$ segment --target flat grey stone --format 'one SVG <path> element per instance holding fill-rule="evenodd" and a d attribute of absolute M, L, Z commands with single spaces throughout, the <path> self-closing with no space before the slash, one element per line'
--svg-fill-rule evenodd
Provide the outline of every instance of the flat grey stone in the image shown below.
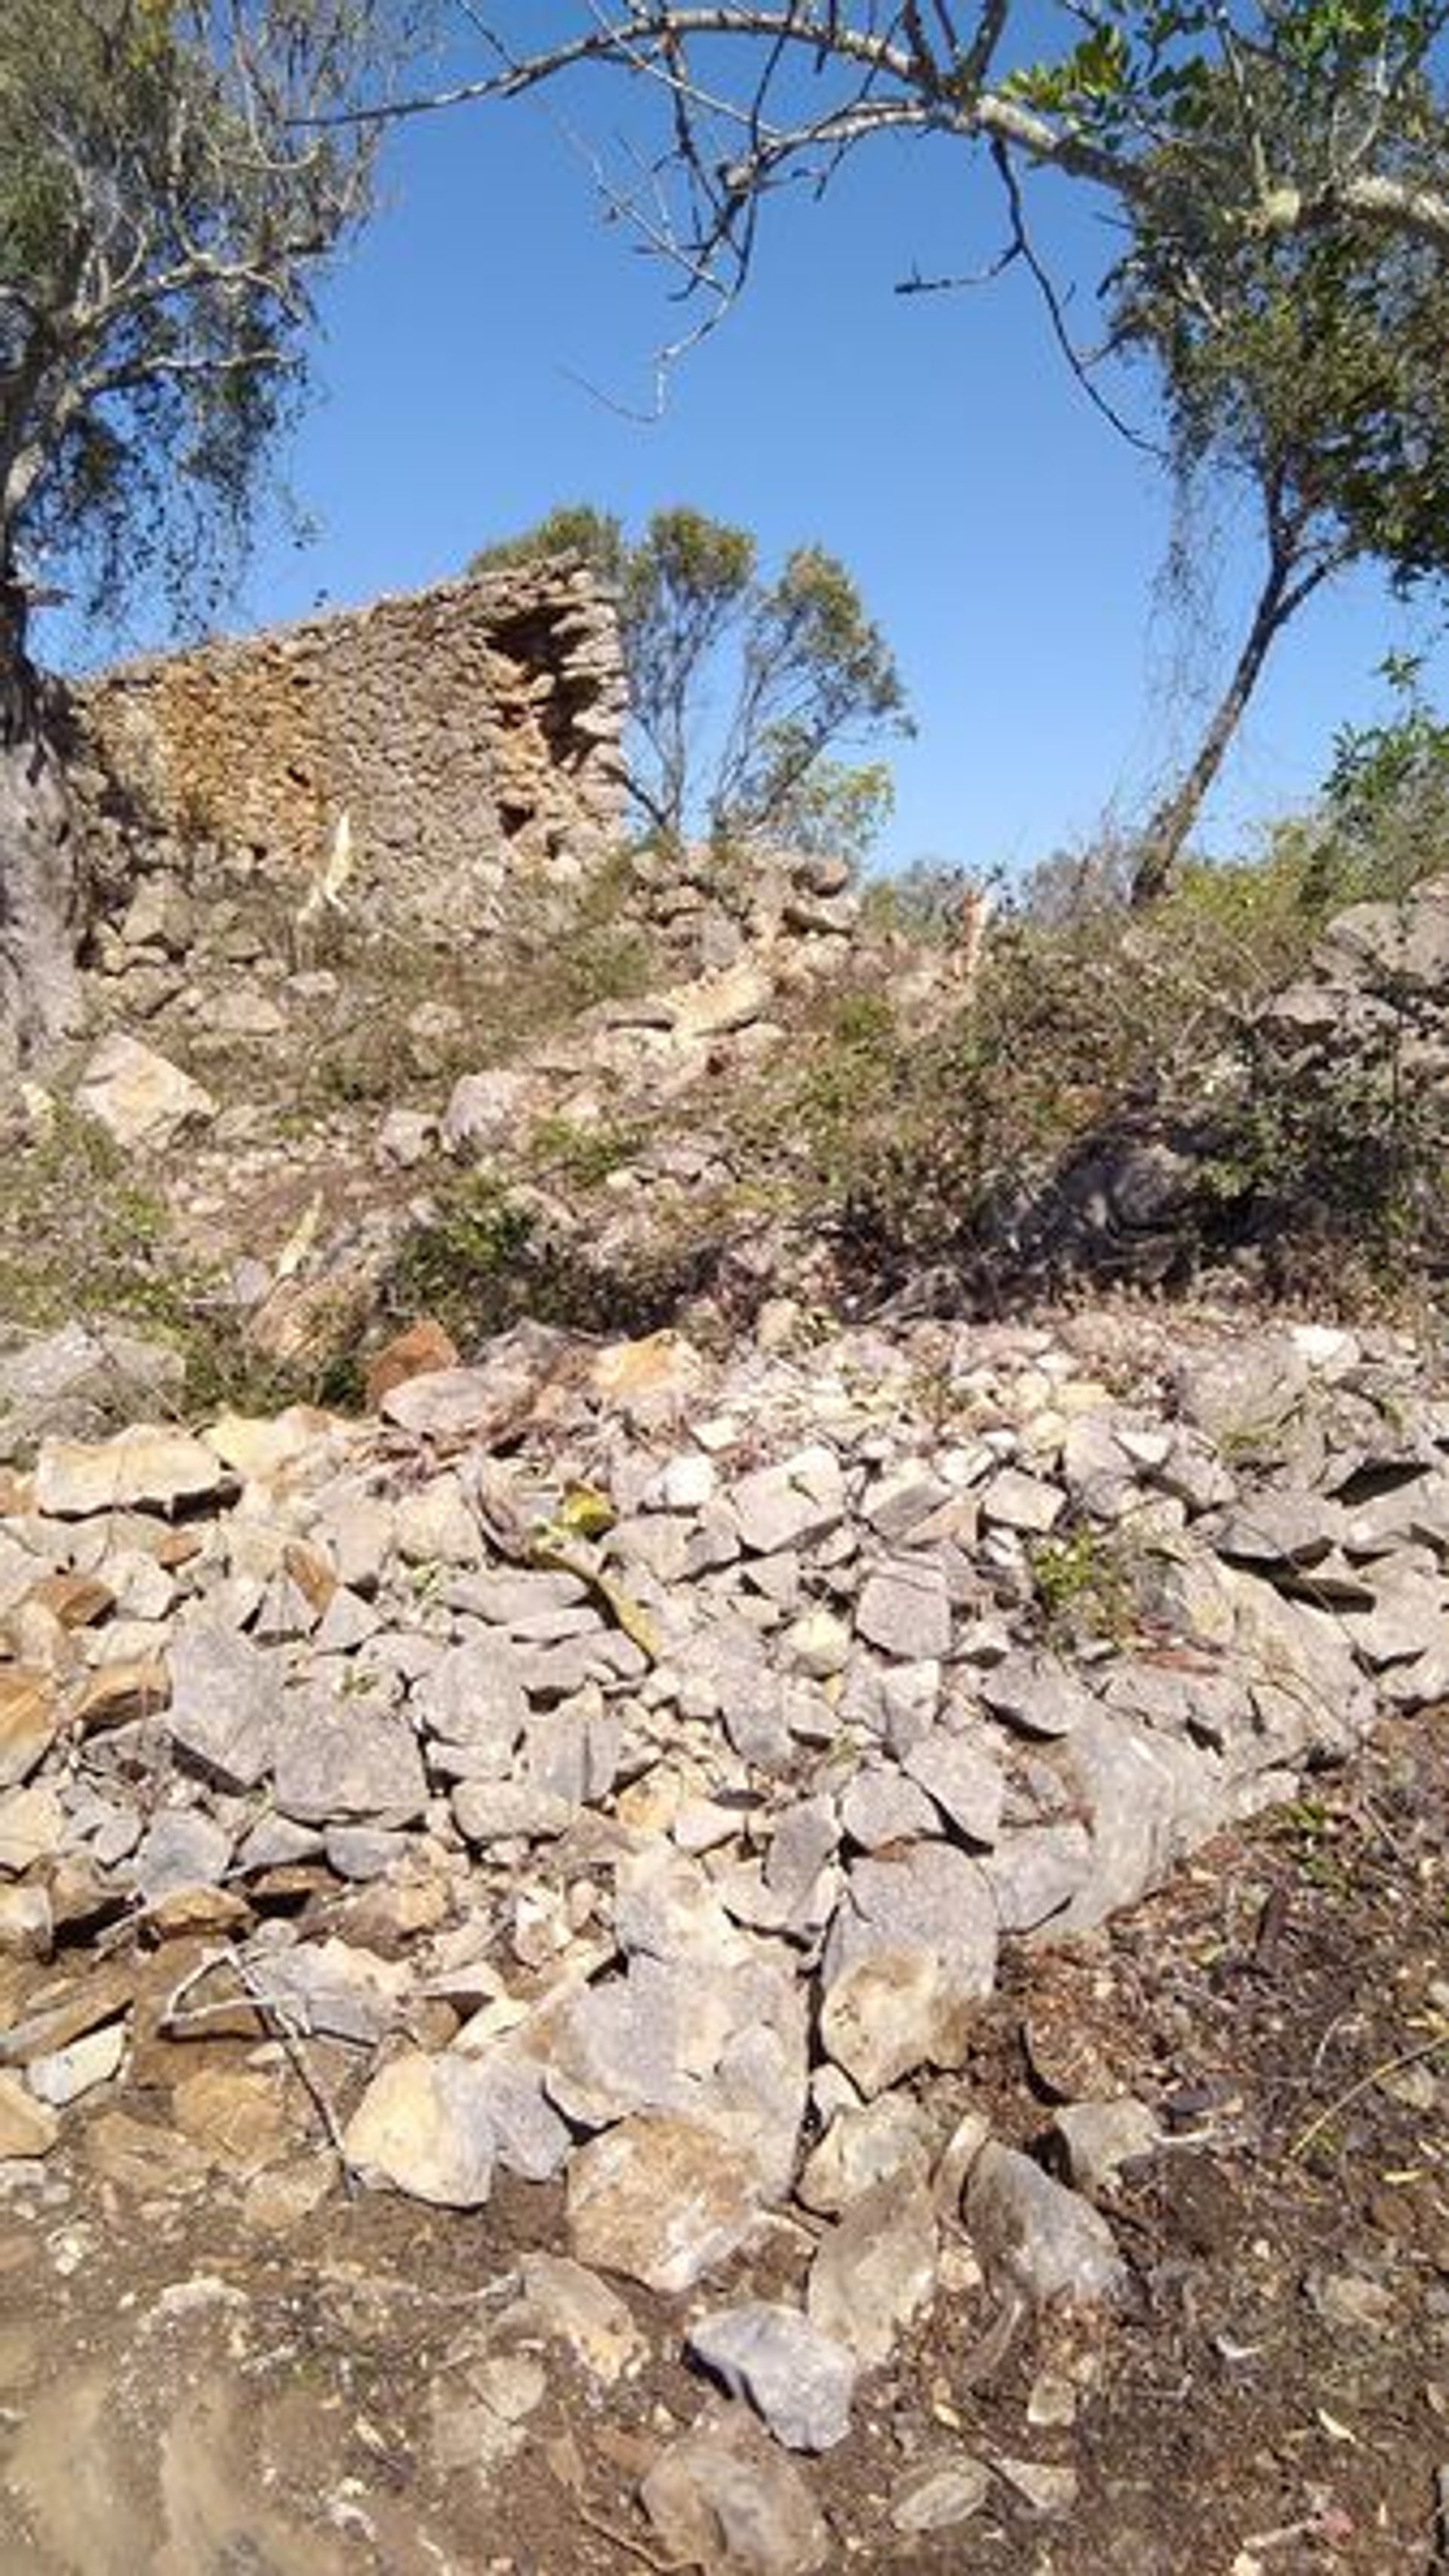
<path fill-rule="evenodd" d="M 932 1836 L 939 1832 L 939 1815 L 933 1801 L 901 1770 L 890 1764 L 877 1764 L 858 1771 L 847 1784 L 841 1796 L 841 1819 L 847 1836 L 864 1851 L 871 1852 L 898 1841 Z"/>
<path fill-rule="evenodd" d="M 1351 1556 L 1381 1556 L 1402 1545 L 1427 1544 L 1441 1553 L 1449 1551 L 1449 1473 L 1418 1474 L 1368 1498 L 1345 1504 L 1347 1516 L 1344 1543 Z"/>
<path fill-rule="evenodd" d="M 339 1585 L 315 1629 L 313 1640 L 318 1653 L 349 1654 L 376 1634 L 380 1624 L 379 1613 L 359 1594 Z"/>
<path fill-rule="evenodd" d="M 894 1857 L 856 1861 L 831 1926 L 822 1961 L 821 2037 L 827 2053 L 871 2097 L 923 2064 L 948 2067 L 962 2062 L 975 2005 L 993 1989 L 999 1924 L 990 1886 L 974 1859 L 945 1844 L 922 1842 Z"/>
<path fill-rule="evenodd" d="M 1375 1567 L 1376 1587 L 1372 1609 L 1364 1611 L 1343 1611 L 1344 1630 L 1361 1660 L 1376 1671 L 1442 1650 L 1449 1641 L 1449 1585 L 1441 1577 L 1409 1572 L 1398 1574 L 1392 1557 Z"/>
<path fill-rule="evenodd" d="M 1079 2472 L 1069 2463 L 1036 2462 L 1000 2454 L 995 2463 L 997 2473 L 1040 2518 L 1057 2517 L 1070 2511 L 1077 2500 L 1079 2485 Z"/>
<path fill-rule="evenodd" d="M 560 1799 L 574 1808 L 604 1799 L 612 1789 L 618 1769 L 622 1737 L 621 1721 L 610 1715 L 561 1708 L 529 1720 L 525 1728 L 523 1763 L 527 1785 Z"/>
<path fill-rule="evenodd" d="M 543 2081 L 552 2100 L 578 2125 L 594 2129 L 638 2111 L 689 2113 L 695 2109 L 702 2079 L 711 2070 L 719 2039 L 702 2067 L 697 2052 L 701 2012 L 707 2001 L 697 1977 L 652 1960 L 632 1960 L 627 1976 L 594 1984 L 566 2001 L 551 2022 Z"/>
<path fill-rule="evenodd" d="M 835 2558 L 834 2541 L 800 2471 L 770 2440 L 742 2406 L 712 2412 L 663 2450 L 642 2482 L 641 2503 L 666 2557 L 681 2567 L 729 2570 L 731 2576 L 814 2576 Z"/>
<path fill-rule="evenodd" d="M 621 1858 L 615 1874 L 614 1933 L 625 1956 L 644 1954 L 663 1961 L 702 1960 L 713 1970 L 749 1955 L 747 1946 L 731 1929 L 710 1875 L 699 1860 L 664 1843 L 649 1843 Z"/>
<path fill-rule="evenodd" d="M 250 1873 L 307 1862 L 321 1855 L 325 1848 L 324 1836 L 317 1827 L 298 1824 L 282 1815 L 263 1815 L 237 1848 L 236 1867 L 241 1873 Z"/>
<path fill-rule="evenodd" d="M 443 1143 L 449 1152 L 474 1158 L 516 1140 L 522 1115 L 532 1095 L 529 1076 L 508 1068 L 493 1068 L 461 1077 L 455 1084 L 444 1112 L 441 1130 Z"/>
<path fill-rule="evenodd" d="M 152 1905 L 182 1889 L 215 1887 L 221 1883 L 231 1859 L 231 1837 L 220 1825 L 194 1808 L 161 1810 L 147 1829 L 131 1863 L 130 1873 L 145 1904 Z"/>
<path fill-rule="evenodd" d="M 1073 2189 L 1091 2199 L 1114 2180 L 1125 2164 L 1151 2156 L 1162 2137 L 1157 2119 L 1146 2104 L 1129 2096 L 1112 2100 L 1086 2101 L 1063 2106 L 1055 2113 L 1055 2126 L 1065 2148 L 1068 2177 Z"/>
<path fill-rule="evenodd" d="M 980 1489 L 981 1512 L 987 1522 L 1026 1536 L 1044 1536 L 1054 1528 L 1066 1506 L 1066 1497 L 1061 1488 L 1014 1467 L 1003 1468 Z"/>
<path fill-rule="evenodd" d="M 826 2133 L 807 2158 L 797 2184 L 797 2195 L 805 2206 L 818 2214 L 837 2215 L 877 2184 L 924 2179 L 931 2162 L 931 2135 L 920 2105 L 904 2093 L 886 2093 L 860 2108 L 839 2109 Z"/>
<path fill-rule="evenodd" d="M 967 1839 L 987 1847 L 997 1840 L 1005 1794 L 1005 1779 L 993 1755 L 964 1736 L 948 1734 L 938 1727 L 905 1755 L 903 1769 Z"/>
<path fill-rule="evenodd" d="M 1086 1884 L 1092 1865 L 1092 1844 L 1086 1828 L 1073 1820 L 1057 1824 L 1008 1828 L 982 1866 L 996 1902 L 1001 1929 L 1007 1934 L 1025 1934 L 1038 1930 L 1065 1912 Z"/>
<path fill-rule="evenodd" d="M 1268 1567 L 1311 1567 L 1341 1540 L 1345 1516 L 1342 1509 L 1316 1496 L 1288 1491 L 1260 1493 L 1240 1503 L 1214 1536 L 1219 1553 L 1237 1562 Z"/>
<path fill-rule="evenodd" d="M 485 1543 L 476 1512 L 470 1507 L 458 1476 L 444 1473 L 400 1497 L 393 1507 L 395 1547 L 404 1564 L 420 1566 L 467 1566 L 483 1561 Z M 405 1380 L 403 1392 L 412 1385 L 427 1381 Z"/>
<path fill-rule="evenodd" d="M 412 1708 L 425 1733 L 449 1744 L 463 1746 L 490 1758 L 500 1778 L 507 1770 L 530 1712 L 517 1655 L 503 1640 L 478 1639 L 450 1648 L 412 1690 Z"/>
<path fill-rule="evenodd" d="M 892 2527 L 905 2535 L 916 2536 L 956 2527 L 982 2510 L 991 2489 L 991 2472 L 986 2463 L 967 2454 L 948 2459 L 924 2462 L 906 2473 L 893 2490 L 890 2507 Z"/>
<path fill-rule="evenodd" d="M 164 1721 L 180 1756 L 227 1791 L 247 1791 L 257 1786 L 276 1760 L 283 1729 L 282 1666 L 278 1656 L 261 1652 L 244 1636 L 201 1620 L 176 1629 L 166 1650 L 171 1679 L 171 1702 Z"/>
<path fill-rule="evenodd" d="M 574 1804 L 528 1782 L 486 1779 L 467 1779 L 452 1790 L 453 1813 L 460 1831 L 469 1842 L 481 1844 L 518 1839 L 531 1840 L 555 1839 L 567 1831 L 577 1811 Z"/>
<path fill-rule="evenodd" d="M 382 2039 L 397 2025 L 402 1997 L 409 1983 L 406 1971 L 337 1938 L 308 1942 L 254 1957 L 249 1972 L 252 1992 L 294 2031 L 371 2045 Z"/>
<path fill-rule="evenodd" d="M 37 2100 L 56 2111 L 65 2108 L 117 2074 L 125 2057 L 127 2038 L 126 2023 L 118 2021 L 82 2035 L 62 2049 L 31 2059 L 25 2070 L 25 2088 Z"/>
<path fill-rule="evenodd" d="M 689 1640 L 690 1678 L 709 1684 L 732 1747 L 743 1759 L 771 1772 L 789 1768 L 795 1753 L 787 1718 L 787 1687 L 784 1677 L 770 1668 L 761 1639 L 742 1619 L 728 1614 L 713 1621 Z"/>
<path fill-rule="evenodd" d="M 470 2061 L 480 2078 L 474 2092 L 493 2132 L 498 2164 L 528 2181 L 547 2181 L 561 2171 L 574 2141 L 570 2129 L 545 2095 L 543 2065 L 506 2041 Z"/>
<path fill-rule="evenodd" d="M 547 1647 L 514 1646 L 519 1676 L 529 1697 L 548 1704 L 572 1697 L 591 1683 L 641 1679 L 648 1669 L 647 1660 L 635 1642 L 621 1632 L 600 1626 L 583 1635 L 567 1638 Z"/>
<path fill-rule="evenodd" d="M 508 1569 L 459 1575 L 446 1588 L 445 1598 L 452 1609 L 468 1612 L 492 1625 L 537 1634 L 535 1622 L 556 1614 L 572 1612 L 587 1604 L 589 1592 L 579 1577 L 558 1571 Z"/>
<path fill-rule="evenodd" d="M 964 2195 L 964 2218 L 974 2249 L 998 2295 L 1023 2295 L 1034 2308 L 1089 2307 L 1118 2301 L 1126 2289 L 1127 2271 L 1107 2221 L 1083 2198 L 1045 2173 L 1028 2155 L 990 2140 L 974 2160 Z"/>
<path fill-rule="evenodd" d="M 869 1576 L 856 1606 L 856 1629 L 868 1642 L 904 1662 L 937 1661 L 948 1653 L 951 1641 L 951 1606 L 945 1575 L 939 1563 L 929 1558 L 898 1558 Z"/>
<path fill-rule="evenodd" d="M 365 1884 L 383 1877 L 408 1850 L 408 1842 L 403 1834 L 367 1826 L 335 1826 L 328 1829 L 323 1840 L 328 1865 L 343 1878 Z"/>
<path fill-rule="evenodd" d="M 209 1093 L 168 1059 L 118 1028 L 100 1039 L 86 1059 L 74 1096 L 75 1109 L 103 1126 L 118 1145 L 127 1150 L 164 1150 L 187 1125 L 210 1122 L 218 1106 Z"/>
<path fill-rule="evenodd" d="M 1308 1390 L 1311 1372 L 1302 1354 L 1287 1336 L 1256 1336 L 1229 1348 L 1193 1354 L 1180 1362 L 1176 1374 L 1176 1396 L 1181 1417 L 1218 1444 L 1242 1448 L 1271 1445 Z"/>
<path fill-rule="evenodd" d="M 990 1711 L 1025 1734 L 1046 1740 L 1068 1736 L 1082 1715 L 1096 1705 L 1092 1695 L 1059 1658 L 1048 1654 L 1015 1650 L 979 1677 L 979 1698 Z"/>
<path fill-rule="evenodd" d="M 365 1819 L 404 1825 L 419 1816 L 427 1803 L 427 1783 L 416 1739 L 403 1718 L 372 1712 L 364 1700 L 329 1700 L 305 1691 L 289 1695 L 275 1762 L 276 1806 L 296 1822 L 326 1824 Z"/>
<path fill-rule="evenodd" d="M 1178 1813 L 1181 1773 L 1175 1753 L 1199 1769 L 1203 1758 L 1163 1737 L 1153 1737 L 1129 1716 L 1098 1709 L 1075 1729 L 1071 1742 L 1071 1768 L 1090 1822 L 1091 1866 L 1062 1918 L 1062 1929 L 1074 1931 L 1096 1925 L 1162 1884 L 1182 1843 Z"/>
<path fill-rule="evenodd" d="M 832 1799 L 818 1796 L 786 1810 L 776 1824 L 764 1862 L 764 1883 L 793 1907 L 808 1898 L 821 1871 L 839 1844 L 840 1828 Z"/>
<path fill-rule="evenodd" d="M 924 2178 L 897 2173 L 858 2194 L 819 2244 L 809 2275 L 806 2305 L 812 2322 L 856 2357 L 861 2367 L 876 2367 L 889 2360 L 900 2332 L 932 2302 L 937 2280 L 938 2228 L 932 2196 Z"/>
<path fill-rule="evenodd" d="M 70 1321 L 50 1334 L 25 1336 L 13 1349 L 0 1350 L 0 1462 L 17 1456 L 45 1436 L 92 1441 L 120 1420 L 140 1414 L 151 1416 L 174 1407 L 184 1385 L 185 1369 L 181 1355 L 164 1342 L 144 1337 L 122 1322 L 99 1318 L 93 1322 Z"/>
<path fill-rule="evenodd" d="M 1113 1670 L 1102 1695 L 1102 1705 L 1129 1713 L 1153 1728 L 1221 1748 L 1238 1736 L 1253 1730 L 1255 1722 L 1250 1686 L 1234 1670 L 1187 1669 L 1131 1658 Z"/>
<path fill-rule="evenodd" d="M 883 1474 L 871 1487 L 861 1508 L 861 1516 L 878 1537 L 892 1545 L 905 1544 L 932 1513 L 954 1498 L 955 1489 L 928 1469 L 909 1464 Z"/>
<path fill-rule="evenodd" d="M 715 2313 L 693 2324 L 687 2337 L 689 2352 L 719 2379 L 730 2394 L 748 2400 L 780 2443 L 790 2449 L 817 2453 L 834 2447 L 848 2435 L 856 2366 L 852 2353 L 796 2310 L 762 2300 Z"/>
<path fill-rule="evenodd" d="M 742 1541 L 754 1554 L 766 1556 L 820 1539 L 843 1520 L 847 1500 L 839 1463 L 832 1450 L 815 1446 L 778 1465 L 757 1471 L 741 1479 L 729 1490 L 728 1501 Z"/>

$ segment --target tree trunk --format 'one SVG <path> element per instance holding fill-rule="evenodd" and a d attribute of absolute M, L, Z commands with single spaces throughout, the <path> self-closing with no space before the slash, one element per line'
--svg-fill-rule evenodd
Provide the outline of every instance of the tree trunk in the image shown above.
<path fill-rule="evenodd" d="M 1164 892 L 1259 680 L 1272 645 L 1283 628 L 1334 566 L 1321 559 L 1295 580 L 1298 559 L 1289 540 L 1274 545 L 1247 636 L 1227 688 L 1213 714 L 1190 768 L 1148 823 L 1130 891 L 1132 907 L 1146 906 Z"/>
<path fill-rule="evenodd" d="M 0 566 L 0 1073 L 38 1062 L 80 1022 L 80 997 L 76 958 L 78 881 L 72 811 L 53 713 L 26 651 L 26 601 L 19 583 Z"/>

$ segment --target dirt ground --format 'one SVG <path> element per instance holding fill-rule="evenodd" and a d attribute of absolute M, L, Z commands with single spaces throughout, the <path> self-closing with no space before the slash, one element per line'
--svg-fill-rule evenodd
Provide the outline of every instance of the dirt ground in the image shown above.
<path fill-rule="evenodd" d="M 1059 2093 L 1135 2092 L 1165 2121 L 1170 2143 L 1107 2204 L 1135 2276 L 1130 2311 L 1086 2340 L 1021 2335 L 993 2369 L 982 2345 L 991 2320 L 964 2244 L 948 2257 L 948 2289 L 892 2368 L 864 2383 L 848 2443 L 805 2468 L 844 2566 L 946 2576 L 1427 2576 L 1449 2553 L 1449 1711 L 1386 1727 L 1353 1772 L 1207 1850 L 1173 1888 L 1085 1945 L 1030 1958 L 988 2009 L 953 2094 L 1019 2143 L 1043 2137 Z M 634 2501 L 641 2470 L 711 2398 L 678 2356 L 682 2307 L 626 2293 L 647 2350 L 610 2386 L 512 2315 L 520 2252 L 561 2243 L 557 2192 L 513 2184 L 475 2218 L 342 2191 L 266 2232 L 237 2185 L 178 2192 L 165 2169 L 98 2176 L 81 2132 L 43 2171 L 0 2196 L 0 2576 L 611 2576 L 669 2564 Z M 889 2507 L 906 2471 L 968 2453 L 998 2472 L 974 2517 L 928 2539 L 899 2534 Z M 500 2356 L 547 2382 L 509 2457 L 489 2456 L 478 2398 Z M 750 2270 L 755 2288 L 798 2283 L 811 2251 L 804 2229 L 782 2222 Z M 1030 2503 L 999 2464 L 1065 2471 Z"/>

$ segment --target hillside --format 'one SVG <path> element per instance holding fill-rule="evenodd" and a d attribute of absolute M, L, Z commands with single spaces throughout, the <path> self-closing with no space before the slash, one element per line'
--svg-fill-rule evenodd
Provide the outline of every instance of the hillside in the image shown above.
<path fill-rule="evenodd" d="M 671 857 L 530 843 L 470 931 L 453 866 L 392 865 L 329 790 L 312 858 L 121 800 L 113 772 L 94 789 L 96 910 L 83 958 L 88 1024 L 52 1074 L 7 1096 L 0 1299 L 0 2566 L 47 2576 L 299 2570 L 997 2569 L 1087 2576 L 1431 2568 L 1449 2541 L 1443 2355 L 1449 1423 L 1440 1313 L 1449 879 L 1348 887 L 1342 908 L 1285 865 L 1189 888 L 1137 928 L 1103 905 L 1055 922 L 864 891 L 818 854 Z M 346 811 L 359 871 L 324 874 Z"/>

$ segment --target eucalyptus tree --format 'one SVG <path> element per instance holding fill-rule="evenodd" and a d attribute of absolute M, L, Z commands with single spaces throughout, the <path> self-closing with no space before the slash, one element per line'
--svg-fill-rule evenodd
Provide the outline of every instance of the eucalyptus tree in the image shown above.
<path fill-rule="evenodd" d="M 29 665 L 28 619 L 38 586 L 65 585 L 82 613 L 107 614 L 137 588 L 186 602 L 244 539 L 275 441 L 303 382 L 312 317 L 311 282 L 369 211 L 377 130 L 344 121 L 365 93 L 394 83 L 425 22 L 412 0 L 5 0 L 0 16 L 0 1060 L 43 1047 L 72 1017 L 76 840 L 50 698 Z"/>
<path fill-rule="evenodd" d="M 1449 570 L 1449 308 L 1444 255 L 1420 238 L 1344 228 L 1318 236 L 1229 242 L 1198 263 L 1188 292 L 1173 255 L 1144 231 L 1120 277 L 1114 317 L 1119 338 L 1147 352 L 1158 370 L 1174 465 L 1183 482 L 1216 475 L 1247 486 L 1259 522 L 1263 567 L 1241 648 L 1193 759 L 1143 833 L 1131 896 L 1142 904 L 1164 889 L 1279 636 L 1320 588 L 1352 563 L 1376 563 L 1400 588 L 1435 580 Z"/>

